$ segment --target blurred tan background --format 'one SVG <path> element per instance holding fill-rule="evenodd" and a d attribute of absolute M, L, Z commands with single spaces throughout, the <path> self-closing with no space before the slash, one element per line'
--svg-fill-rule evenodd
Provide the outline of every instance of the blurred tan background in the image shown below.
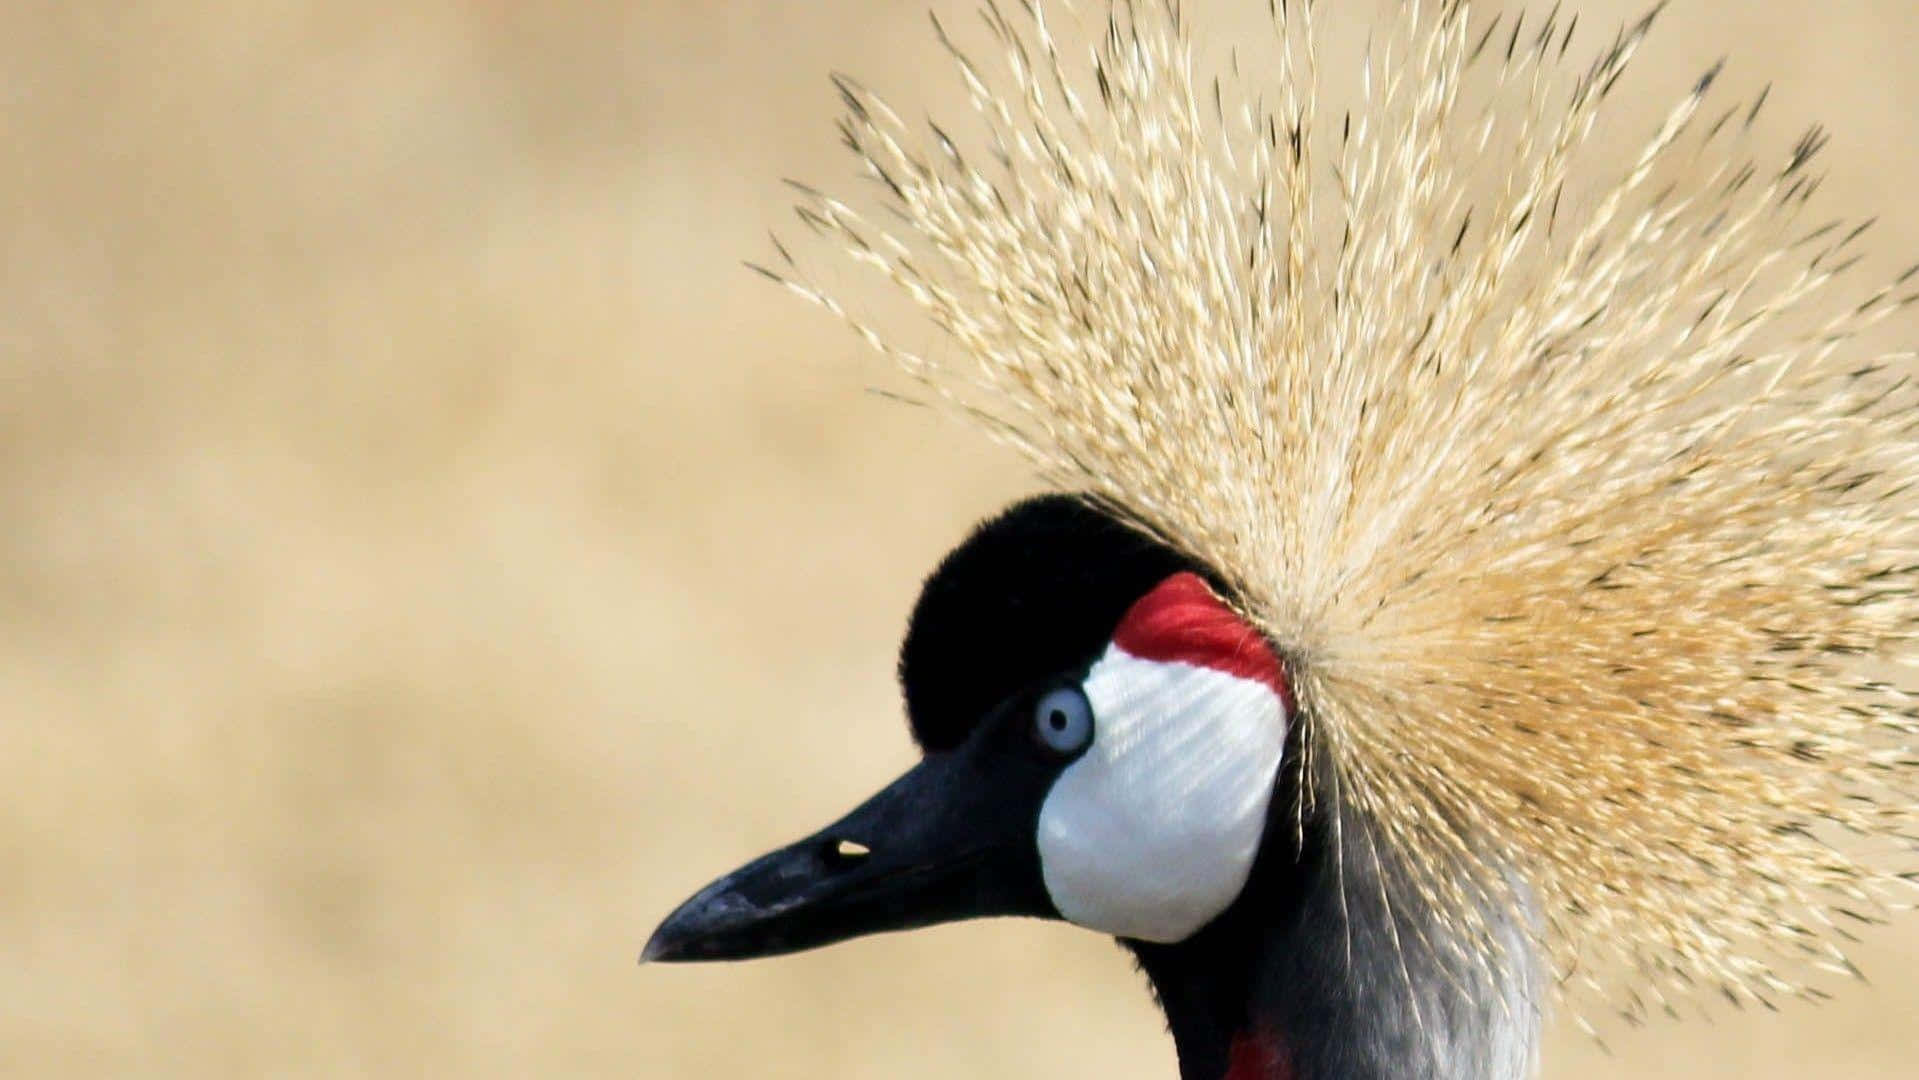
<path fill-rule="evenodd" d="M 862 392 L 877 372 L 844 332 L 740 267 L 787 218 L 780 176 L 851 184 L 833 138 L 829 69 L 854 70 L 912 114 L 953 97 L 919 4 L 733 2 L 99 5 L 16 0 L 0 16 L 0 792 L 0 1075 L 63 1076 L 1173 1077 L 1172 1053 L 1141 981 L 1111 944 L 1065 927 L 981 922 L 752 965 L 636 969 L 638 945 L 674 902 L 721 870 L 830 819 L 912 760 L 891 681 L 892 652 L 919 577 L 972 519 L 1025 489 L 1022 468 L 949 424 Z M 1831 206 L 1886 214 L 1878 251 L 1917 252 L 1919 10 L 1907 0 L 1832 0 L 1819 6 L 1683 2 L 1631 77 L 1633 99 L 1661 103 L 1724 51 L 1740 92 L 1772 79 L 1778 118 L 1833 126 Z M 1547 1077 L 1908 1077 L 1919 1054 L 1919 919 L 1860 950 L 1874 985 L 1827 1006 L 1615 1034 L 1611 1058 L 1565 1030 L 1553 1039 Z M 1609 28 L 1630 5 L 1588 0 L 1588 26 Z"/>

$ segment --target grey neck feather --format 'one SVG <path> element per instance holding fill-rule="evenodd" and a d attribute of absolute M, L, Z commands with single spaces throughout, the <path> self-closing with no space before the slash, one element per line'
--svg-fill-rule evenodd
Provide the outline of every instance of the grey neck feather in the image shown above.
<path fill-rule="evenodd" d="M 1405 873 L 1374 822 L 1325 794 L 1337 788 L 1322 783 L 1304 845 L 1270 839 L 1245 893 L 1229 912 L 1193 938 L 1174 946 L 1131 945 L 1154 986 L 1178 1044 L 1182 1080 L 1223 1080 L 1235 1041 L 1251 1034 L 1269 1040 L 1276 1051 L 1262 1080 L 1520 1080 L 1534 1074 L 1546 992 L 1523 925 L 1529 915 L 1488 901 L 1484 910 L 1502 954 L 1488 961 L 1468 961 L 1457 934 L 1405 885 Z M 1268 828 L 1294 832 L 1289 810 L 1279 810 Z"/>

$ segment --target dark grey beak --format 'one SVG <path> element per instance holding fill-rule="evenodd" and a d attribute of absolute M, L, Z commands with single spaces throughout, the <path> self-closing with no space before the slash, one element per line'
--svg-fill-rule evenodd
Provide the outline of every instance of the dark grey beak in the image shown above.
<path fill-rule="evenodd" d="M 1033 836 L 1045 776 L 1006 775 L 988 747 L 970 745 L 930 756 L 844 818 L 812 836 L 768 854 L 705 887 L 675 910 L 657 929 L 641 953 L 641 962 L 745 959 L 794 952 L 872 933 L 912 929 L 943 922 L 994 915 L 1056 916 L 1041 881 Z"/>

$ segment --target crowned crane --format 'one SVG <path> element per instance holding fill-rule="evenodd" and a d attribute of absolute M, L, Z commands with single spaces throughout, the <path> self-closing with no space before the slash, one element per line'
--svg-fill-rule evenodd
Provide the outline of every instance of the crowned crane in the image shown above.
<path fill-rule="evenodd" d="M 1653 18 L 1632 25 L 1580 62 L 1573 17 L 1475 19 L 1465 2 L 1391 4 L 1340 100 L 1307 3 L 1273 3 L 1271 56 L 1206 75 L 1178 4 L 1115 2 L 1090 48 L 1056 28 L 1045 4 L 985 12 L 1003 63 L 978 65 L 940 27 L 985 129 L 978 143 L 906 124 L 873 93 L 842 78 L 843 137 L 876 185 L 880 213 L 802 186 L 801 219 L 903 292 L 951 342 L 919 354 L 810 278 L 784 247 L 767 275 L 844 320 L 936 402 L 1029 454 L 1052 491 L 1020 502 L 975 529 L 927 579 L 905 635 L 898 670 L 920 763 L 842 819 L 707 886 L 670 915 L 644 948 L 646 961 L 739 960 L 963 918 L 1016 915 L 1064 920 L 1115 937 L 1137 957 L 1170 1024 L 1183 1080 L 1520 1079 L 1536 1070 L 1542 1020 L 1557 1003 L 1642 1015 L 1702 994 L 1742 1001 L 1821 995 L 1822 971 L 1848 971 L 1841 924 L 1886 918 L 1902 904 L 1919 820 L 1919 727 L 1911 668 L 1919 609 L 1919 456 L 1909 358 L 1870 347 L 1872 326 L 1912 303 L 1911 274 L 1860 286 L 1851 274 L 1864 224 L 1816 217 L 1818 131 L 1770 156 L 1748 150 L 1760 101 L 1711 105 L 1715 67 L 1624 158 L 1600 160 L 1587 143 Z"/>

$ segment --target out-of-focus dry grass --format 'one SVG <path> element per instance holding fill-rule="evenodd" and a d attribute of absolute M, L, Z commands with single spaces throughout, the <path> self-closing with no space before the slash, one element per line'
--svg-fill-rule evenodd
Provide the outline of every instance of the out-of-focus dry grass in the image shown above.
<path fill-rule="evenodd" d="M 1172 1076 L 1172 1056 L 1142 987 L 1112 946 L 1066 927 L 982 922 L 753 965 L 635 970 L 638 944 L 674 901 L 715 873 L 838 812 L 911 760 L 890 680 L 890 654 L 918 577 L 969 520 L 1023 489 L 1020 467 L 948 425 L 860 392 L 874 372 L 843 333 L 738 267 L 784 214 L 780 175 L 842 179 L 824 73 L 854 69 L 913 109 L 952 96 L 917 4 L 743 2 L 156 5 L 119 11 L 27 0 L 0 12 L 0 515 L 0 790 L 0 1074 L 17 1075 Z M 1833 124 L 1836 204 L 1887 212 L 1881 248 L 1919 249 L 1913 120 L 1919 15 L 1905 0 L 1837 0 L 1822 11 L 1696 0 L 1676 10 L 1637 78 L 1651 100 L 1728 48 L 1744 86 L 1772 78 L 1783 115 Z M 1609 1060 L 1573 1034 L 1556 1038 L 1547 1076 L 1909 1076 L 1919 1041 L 1919 922 L 1861 950 L 1874 981 L 1830 1006 L 1621 1034 Z"/>

